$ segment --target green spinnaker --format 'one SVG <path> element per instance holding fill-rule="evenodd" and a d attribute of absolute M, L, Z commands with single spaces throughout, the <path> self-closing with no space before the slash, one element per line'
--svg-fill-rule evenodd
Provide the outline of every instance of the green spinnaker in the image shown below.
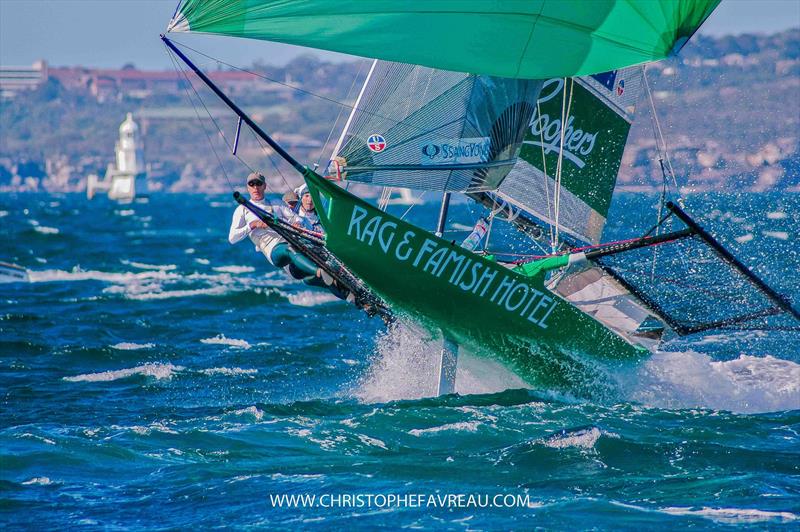
<path fill-rule="evenodd" d="M 662 59 L 678 51 L 717 6 L 720 0 L 367 0 L 360 1 L 331 0 L 183 0 L 170 24 L 169 31 L 190 31 L 272 41 L 448 70 L 515 78 L 541 79 L 551 77 L 578 76 L 608 71 L 635 64 Z"/>

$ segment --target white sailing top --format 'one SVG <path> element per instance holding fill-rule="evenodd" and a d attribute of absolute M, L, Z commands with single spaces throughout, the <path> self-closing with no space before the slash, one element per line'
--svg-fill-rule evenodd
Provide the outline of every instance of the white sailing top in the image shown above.
<path fill-rule="evenodd" d="M 256 221 L 260 221 L 258 217 L 243 205 L 239 205 L 234 212 L 228 239 L 231 244 L 235 244 L 247 237 L 254 243 L 256 251 L 261 251 L 271 263 L 270 257 L 272 249 L 279 243 L 284 242 L 283 238 L 270 228 L 261 228 L 251 229 L 250 224 Z M 257 201 L 251 200 L 254 205 L 282 220 L 291 223 L 297 219 L 296 215 L 286 206 L 279 204 L 271 204 L 261 200 Z"/>
<path fill-rule="evenodd" d="M 317 215 L 316 210 L 306 211 L 298 202 L 298 208 L 295 215 L 300 221 L 302 227 L 309 230 L 322 233 L 324 231 Z"/>

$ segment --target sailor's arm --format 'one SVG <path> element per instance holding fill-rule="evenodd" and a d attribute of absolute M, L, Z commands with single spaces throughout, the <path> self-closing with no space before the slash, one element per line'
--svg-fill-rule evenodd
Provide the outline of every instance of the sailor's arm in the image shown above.
<path fill-rule="evenodd" d="M 234 212 L 228 239 L 230 244 L 234 244 L 244 239 L 248 235 L 251 230 L 246 221 L 244 207 L 240 205 Z"/>

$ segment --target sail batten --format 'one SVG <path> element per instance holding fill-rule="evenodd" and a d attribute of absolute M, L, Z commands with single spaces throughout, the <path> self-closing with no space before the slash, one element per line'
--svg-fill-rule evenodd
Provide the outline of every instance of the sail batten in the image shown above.
<path fill-rule="evenodd" d="M 344 3 L 339 0 L 305 0 L 301 3 L 277 0 L 184 0 L 169 27 L 170 32 L 189 31 L 272 41 L 346 53 L 352 55 L 427 66 L 438 69 L 504 77 L 533 79 L 587 75 L 665 58 L 678 51 L 716 7 L 720 0 L 512 0 L 489 2 L 485 0 L 378 0 Z"/>

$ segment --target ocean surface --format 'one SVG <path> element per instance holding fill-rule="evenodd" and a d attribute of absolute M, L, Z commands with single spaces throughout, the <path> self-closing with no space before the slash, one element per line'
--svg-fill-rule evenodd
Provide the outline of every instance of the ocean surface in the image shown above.
<path fill-rule="evenodd" d="M 247 241 L 230 247 L 226 237 L 234 205 L 229 196 L 155 195 L 124 205 L 77 195 L 23 194 L 0 196 L 0 259 L 29 269 L 31 282 L 0 285 L 0 528 L 93 529 L 166 529 L 196 527 L 341 528 L 548 529 L 719 528 L 800 529 L 800 332 L 714 332 L 666 344 L 660 353 L 606 372 L 596 394 L 572 394 L 564 390 L 530 389 L 506 371 L 465 354 L 458 369 L 457 395 L 433 398 L 438 346 L 410 325 L 391 329 L 323 291 L 313 290 L 272 269 Z M 800 302 L 800 199 L 799 195 L 689 195 L 687 208 L 773 286 Z M 653 222 L 654 197 L 622 194 L 615 198 L 606 240 L 630 237 Z M 433 226 L 437 204 L 415 207 L 408 216 L 426 227 Z M 451 220 L 470 214 L 466 205 L 454 205 Z"/>

